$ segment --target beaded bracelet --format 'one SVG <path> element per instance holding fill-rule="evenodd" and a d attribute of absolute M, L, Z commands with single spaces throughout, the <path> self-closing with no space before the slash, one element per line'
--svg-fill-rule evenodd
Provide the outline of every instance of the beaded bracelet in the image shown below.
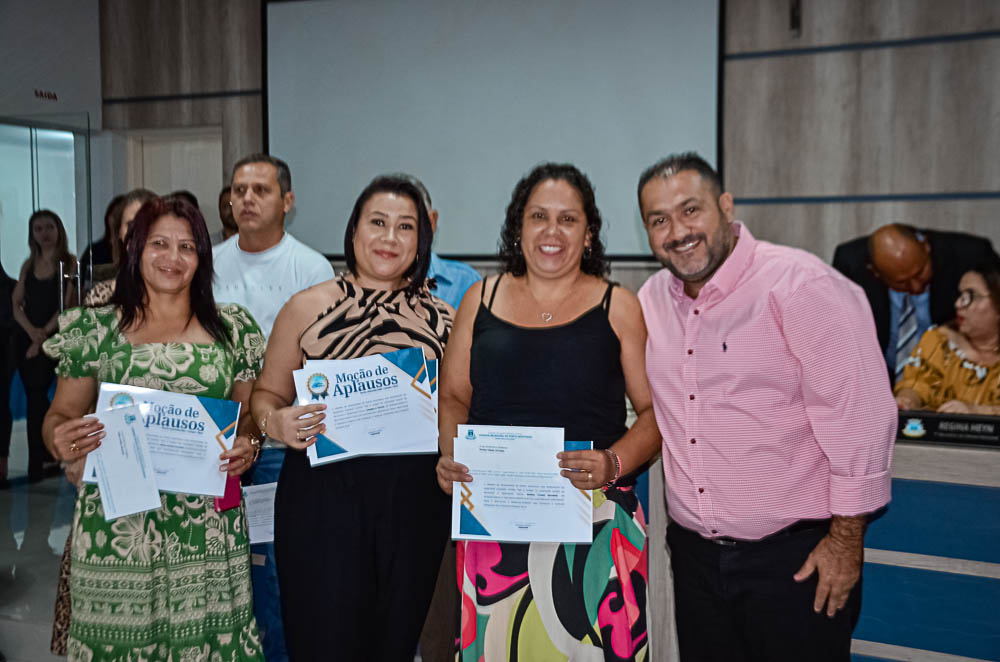
<path fill-rule="evenodd" d="M 613 476 L 601 489 L 605 491 L 614 485 L 614 483 L 621 477 L 621 465 L 620 460 L 616 452 L 609 448 L 604 450 L 612 460 L 615 468 Z"/>

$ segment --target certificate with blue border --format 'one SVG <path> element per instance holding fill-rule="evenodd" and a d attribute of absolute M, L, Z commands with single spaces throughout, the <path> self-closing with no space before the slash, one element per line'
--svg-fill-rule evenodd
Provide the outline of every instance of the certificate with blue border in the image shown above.
<path fill-rule="evenodd" d="M 591 543 L 593 535 L 593 504 L 591 491 L 577 489 L 561 473 L 556 454 L 563 450 L 584 450 L 593 447 L 590 441 L 564 441 L 564 428 L 459 425 L 454 445 L 454 460 L 468 467 L 473 479 L 470 483 L 457 482 L 453 484 L 452 539 L 527 542 Z"/>
<path fill-rule="evenodd" d="M 227 474 L 219 470 L 219 455 L 234 446 L 241 405 L 234 401 L 177 393 L 121 384 L 101 383 L 96 408 L 98 413 L 111 409 L 136 405 L 141 415 L 159 491 L 205 495 L 222 497 L 225 492 Z M 96 482 L 96 468 L 92 457 L 88 455 L 84 476 L 88 482 Z"/>
<path fill-rule="evenodd" d="M 326 430 L 306 452 L 310 462 L 314 466 L 365 455 L 423 454 L 437 452 L 437 361 L 425 361 L 423 350 L 413 347 L 384 354 L 337 361 L 306 361 L 302 369 L 292 372 L 299 405 L 326 403 Z"/>

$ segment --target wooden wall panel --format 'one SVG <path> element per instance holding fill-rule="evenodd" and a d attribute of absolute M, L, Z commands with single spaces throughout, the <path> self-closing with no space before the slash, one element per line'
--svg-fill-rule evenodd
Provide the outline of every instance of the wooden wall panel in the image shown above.
<path fill-rule="evenodd" d="M 817 255 L 825 261 L 831 262 L 836 245 L 848 239 L 867 234 L 886 223 L 903 222 L 922 228 L 967 232 L 989 238 L 996 248 L 1000 250 L 1000 199 L 982 200 L 948 200 L 929 202 L 894 202 L 813 204 L 737 205 L 737 217 L 745 221 L 756 238 L 801 248 Z"/>
<path fill-rule="evenodd" d="M 100 0 L 104 128 L 135 130 L 221 126 L 223 138 L 222 178 L 228 182 L 234 162 L 250 152 L 262 151 L 263 143 L 261 0 Z"/>
<path fill-rule="evenodd" d="M 237 90 L 259 89 L 261 84 L 261 15 L 260 0 L 153 0 L 138 2 L 130 0 L 101 0 L 102 86 L 105 98 L 202 93 Z"/>
<path fill-rule="evenodd" d="M 249 153 L 261 151 L 263 143 L 262 99 L 259 95 L 248 96 L 130 103 L 126 104 L 105 104 L 104 109 L 104 128 L 127 130 L 221 126 L 223 138 L 223 177 L 226 182 L 230 179 L 233 164 L 240 158 Z"/>
<path fill-rule="evenodd" d="M 233 166 L 237 160 L 251 153 L 263 151 L 263 101 L 259 95 L 251 97 L 239 97 L 222 99 L 223 159 L 224 181 L 230 182 Z"/>
<path fill-rule="evenodd" d="M 874 0 L 801 0 L 801 35 L 795 36 L 789 29 L 790 0 L 726 0 L 726 32 L 724 36 L 727 53 L 735 53 L 834 45 L 863 42 L 914 38 L 1000 29 L 1000 4 L 993 0 Z"/>
<path fill-rule="evenodd" d="M 725 64 L 724 129 L 726 185 L 738 197 L 950 192 L 996 190 L 1000 175 L 1000 66 L 1000 38 L 899 48 L 729 61 Z"/>
<path fill-rule="evenodd" d="M 727 187 L 737 198 L 737 214 L 758 238 L 805 249 L 830 262 L 837 244 L 891 222 L 906 222 L 919 227 L 964 231 L 984 236 L 1000 247 L 1000 99 L 1000 37 L 981 34 L 1000 30 L 1000 3 L 990 0 L 801 0 L 801 31 L 796 35 L 789 26 L 791 0 L 725 0 L 723 81 L 723 165 Z M 927 466 L 942 467 L 943 458 L 926 456 L 918 462 L 899 462 L 897 476 L 937 481 L 942 474 L 924 471 Z M 932 652 L 893 647 L 898 659 L 928 659 Z M 786 198 L 769 204 L 741 204 L 739 199 Z M 886 196 L 884 201 L 857 201 L 855 197 Z M 977 200 L 961 194 L 983 192 Z M 890 43 L 902 40 L 922 40 L 918 43 Z M 966 473 L 962 466 L 950 475 Z"/>

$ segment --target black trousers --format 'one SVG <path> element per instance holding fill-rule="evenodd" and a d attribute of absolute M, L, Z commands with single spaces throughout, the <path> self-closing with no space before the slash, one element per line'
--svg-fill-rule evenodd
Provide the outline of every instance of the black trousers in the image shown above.
<path fill-rule="evenodd" d="M 671 523 L 667 531 L 674 581 L 675 609 L 681 662 L 849 662 L 851 637 L 861 608 L 861 581 L 854 587 L 844 608 L 832 618 L 812 610 L 818 580 L 816 573 L 802 583 L 795 582 L 793 577 L 813 549 L 828 531 L 828 524 L 782 532 L 759 541 L 721 544 L 704 539 L 696 533 Z"/>
<path fill-rule="evenodd" d="M 50 404 L 48 390 L 55 376 L 56 362 L 41 352 L 30 360 L 24 356 L 28 348 L 26 335 L 18 348 L 18 369 L 26 394 L 26 419 L 28 451 L 28 480 L 37 480 L 43 477 L 43 463 L 55 460 L 46 449 L 42 437 L 42 425 Z"/>
<path fill-rule="evenodd" d="M 437 455 L 363 457 L 311 468 L 303 452 L 288 450 L 280 473 L 275 504 L 275 548 L 286 648 L 291 662 L 326 662 L 332 660 L 379 662 L 412 662 L 433 593 L 449 529 L 450 501 L 438 487 L 435 470 Z"/>

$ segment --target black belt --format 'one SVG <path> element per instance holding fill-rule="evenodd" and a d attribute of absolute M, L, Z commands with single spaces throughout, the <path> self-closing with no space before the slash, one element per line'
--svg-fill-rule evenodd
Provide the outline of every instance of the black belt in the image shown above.
<path fill-rule="evenodd" d="M 778 531 L 759 539 L 753 540 L 741 539 L 726 537 L 702 538 L 717 545 L 730 546 L 737 546 L 763 542 L 796 534 L 819 529 L 829 529 L 831 519 L 822 519 L 820 520 L 800 520 Z"/>

